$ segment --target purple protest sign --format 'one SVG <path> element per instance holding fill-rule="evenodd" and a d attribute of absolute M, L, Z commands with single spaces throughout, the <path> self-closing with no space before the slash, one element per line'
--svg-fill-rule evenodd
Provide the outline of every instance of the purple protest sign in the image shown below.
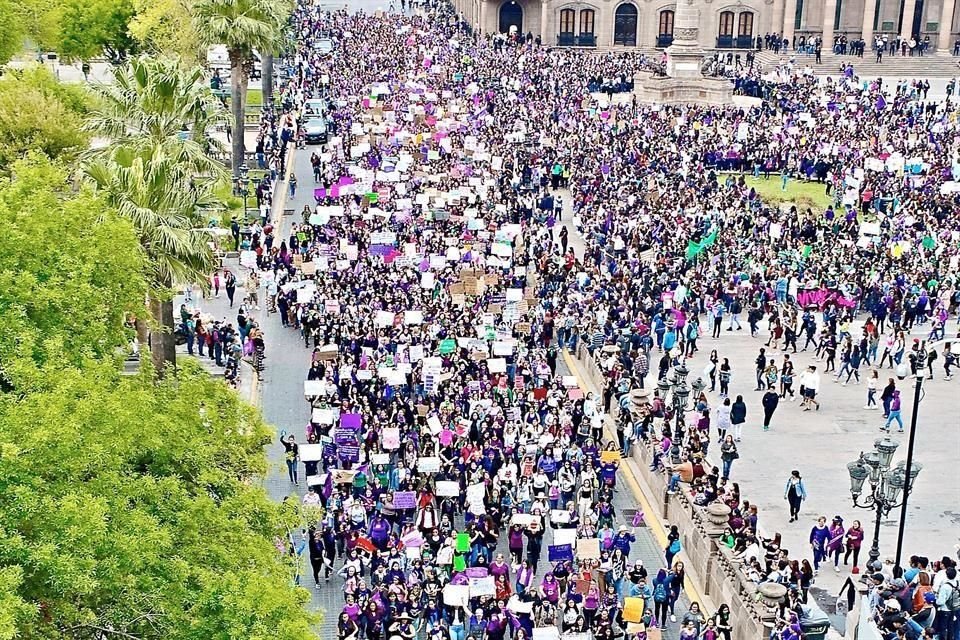
<path fill-rule="evenodd" d="M 488 569 L 485 567 L 468 567 L 465 571 L 468 578 L 486 578 L 489 574 Z"/>
<path fill-rule="evenodd" d="M 340 421 L 340 426 L 345 429 L 350 429 L 354 431 L 359 430 L 362 425 L 362 418 L 361 414 L 347 413 L 345 414 L 341 414 Z"/>
<path fill-rule="evenodd" d="M 340 460 L 347 462 L 359 462 L 359 454 L 360 450 L 358 445 L 340 445 L 338 448 L 338 456 Z"/>
<path fill-rule="evenodd" d="M 548 559 L 550 562 L 565 561 L 573 561 L 573 554 L 572 545 L 568 544 L 563 545 L 549 545 L 548 550 Z"/>
<path fill-rule="evenodd" d="M 416 508 L 416 493 L 412 491 L 401 491 L 399 492 L 394 492 L 394 498 L 393 502 L 396 509 L 412 509 Z"/>
<path fill-rule="evenodd" d="M 350 429 L 338 428 L 334 430 L 334 440 L 339 445 L 353 445 L 357 444 L 356 433 Z"/>

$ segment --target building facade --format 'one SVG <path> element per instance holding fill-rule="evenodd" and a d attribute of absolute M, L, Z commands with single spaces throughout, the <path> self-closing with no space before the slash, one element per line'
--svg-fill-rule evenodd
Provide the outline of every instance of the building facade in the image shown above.
<path fill-rule="evenodd" d="M 862 37 L 869 43 L 878 35 L 928 40 L 930 49 L 938 53 L 952 54 L 960 29 L 960 1 L 950 0 L 692 0 L 699 12 L 699 40 L 705 50 L 755 48 L 757 38 L 769 34 L 780 34 L 795 45 L 802 35 L 806 40 L 819 36 L 832 45 L 835 36 L 844 35 L 850 40 Z M 521 33 L 540 37 L 545 45 L 652 49 L 666 47 L 673 41 L 676 0 L 453 0 L 455 6 L 465 18 L 483 33 L 509 32 L 513 26 Z"/>

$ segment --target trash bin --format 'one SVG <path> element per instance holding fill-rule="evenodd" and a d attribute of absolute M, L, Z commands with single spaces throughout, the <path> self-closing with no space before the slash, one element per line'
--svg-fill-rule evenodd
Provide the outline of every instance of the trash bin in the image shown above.
<path fill-rule="evenodd" d="M 814 601 L 808 606 L 804 604 L 801 608 L 801 615 L 799 620 L 802 632 L 805 640 L 824 640 L 830 627 L 830 621 L 827 615 Z"/>

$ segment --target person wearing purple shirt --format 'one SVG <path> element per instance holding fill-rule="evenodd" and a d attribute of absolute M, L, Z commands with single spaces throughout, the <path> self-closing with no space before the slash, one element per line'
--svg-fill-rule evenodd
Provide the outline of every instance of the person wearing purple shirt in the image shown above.
<path fill-rule="evenodd" d="M 835 572 L 839 573 L 840 556 L 843 549 L 843 541 L 845 533 L 845 528 L 841 517 L 837 514 L 834 518 L 828 530 L 829 536 L 826 545 L 827 557 L 833 557 L 835 569 Z"/>
<path fill-rule="evenodd" d="M 390 523 L 378 512 L 372 518 L 368 529 L 368 533 L 372 542 L 382 551 L 386 549 L 391 527 Z"/>
<path fill-rule="evenodd" d="M 826 518 L 822 516 L 818 519 L 817 524 L 812 528 L 809 537 L 809 542 L 813 551 L 814 571 L 815 576 L 818 572 L 820 563 L 827 559 L 826 547 L 827 543 L 830 538 L 830 531 L 826 524 Z"/>

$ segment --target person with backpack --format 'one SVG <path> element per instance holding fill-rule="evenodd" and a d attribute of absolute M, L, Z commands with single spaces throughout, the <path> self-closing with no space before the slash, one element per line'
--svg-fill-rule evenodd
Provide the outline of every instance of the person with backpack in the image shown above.
<path fill-rule="evenodd" d="M 666 569 L 660 569 L 654 581 L 653 587 L 654 614 L 653 618 L 657 626 L 661 628 L 665 626 L 669 612 L 669 595 L 667 582 L 668 580 Z"/>
<path fill-rule="evenodd" d="M 957 640 L 958 615 L 960 617 L 960 583 L 958 579 L 956 567 L 950 566 L 945 570 L 944 579 L 939 585 L 936 592 L 936 612 L 934 620 L 934 627 L 937 637 L 941 640 Z"/>

